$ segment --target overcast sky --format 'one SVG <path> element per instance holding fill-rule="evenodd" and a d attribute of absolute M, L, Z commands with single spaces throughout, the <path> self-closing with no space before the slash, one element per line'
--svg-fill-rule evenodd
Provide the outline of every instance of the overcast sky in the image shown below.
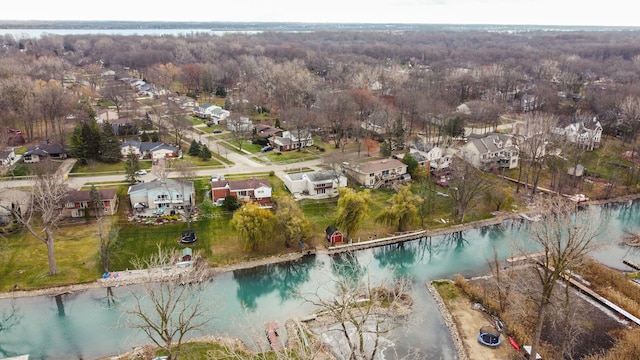
<path fill-rule="evenodd" d="M 447 24 L 514 24 L 539 25 L 640 26 L 640 17 L 632 0 L 415 0 L 329 0 L 315 1 L 293 0 L 230 0 L 222 1 L 208 0 L 166 1 L 130 0 L 93 1 L 81 0 L 23 0 L 13 2 L 12 6 L 3 6 L 0 16 L 2 20 L 123 20 L 146 21 L 225 21 L 274 22 L 407 23 Z"/>

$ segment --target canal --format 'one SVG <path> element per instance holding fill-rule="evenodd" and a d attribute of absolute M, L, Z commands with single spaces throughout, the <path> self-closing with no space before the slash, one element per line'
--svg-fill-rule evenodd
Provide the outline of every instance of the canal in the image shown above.
<path fill-rule="evenodd" d="M 434 301 L 424 287 L 425 282 L 436 279 L 451 278 L 457 273 L 467 277 L 486 273 L 495 251 L 501 260 L 520 253 L 514 244 L 524 242 L 526 224 L 523 220 L 510 220 L 498 225 L 353 252 L 352 257 L 374 282 L 390 281 L 399 276 L 409 277 L 413 284 L 414 310 L 410 320 L 399 329 L 391 339 L 397 352 L 401 354 L 409 350 L 421 352 L 420 358 L 446 360 L 457 359 L 447 330 Z M 0 358 L 30 353 L 30 359 L 92 359 L 122 353 L 149 342 L 142 334 L 127 327 L 124 311 L 132 306 L 132 293 L 141 291 L 140 286 L 123 286 L 106 289 L 90 289 L 56 297 L 42 296 L 0 300 L 0 319 L 10 313 L 17 315 L 15 326 L 0 332 Z M 308 256 L 294 262 L 268 265 L 216 275 L 201 292 L 210 320 L 204 333 L 219 336 L 228 336 L 242 339 L 252 348 L 265 347 L 264 323 L 275 320 L 283 324 L 287 319 L 308 315 L 314 311 L 313 305 L 305 300 L 305 294 L 319 293 L 323 296 L 332 296 L 331 279 L 341 276 L 338 265 L 345 260 L 346 254 Z M 628 232 L 640 232 L 640 201 L 589 207 L 589 211 L 598 211 L 605 227 L 598 240 L 601 245 L 592 256 L 609 267 L 630 270 L 621 261 L 626 258 L 640 264 L 640 249 L 625 246 L 621 240 Z"/>

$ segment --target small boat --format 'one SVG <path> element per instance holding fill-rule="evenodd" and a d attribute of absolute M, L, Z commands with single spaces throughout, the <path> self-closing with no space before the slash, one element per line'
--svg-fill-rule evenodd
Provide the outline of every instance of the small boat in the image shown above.
<path fill-rule="evenodd" d="M 517 343 L 512 337 L 508 337 L 508 339 L 509 343 L 513 346 L 515 350 L 519 351 L 520 349 L 519 345 Z"/>
<path fill-rule="evenodd" d="M 278 329 L 278 323 L 276 322 L 270 322 L 265 324 L 265 331 L 267 339 L 273 351 L 274 351 L 278 352 L 282 350 L 282 347 L 279 340 Z"/>

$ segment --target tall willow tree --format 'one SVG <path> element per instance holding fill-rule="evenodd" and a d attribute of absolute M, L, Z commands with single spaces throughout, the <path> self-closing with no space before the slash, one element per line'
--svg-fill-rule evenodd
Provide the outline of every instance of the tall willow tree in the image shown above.
<path fill-rule="evenodd" d="M 288 248 L 293 243 L 297 243 L 306 240 L 311 235 L 311 222 L 293 199 L 291 196 L 278 196 L 274 198 L 275 204 L 276 232 L 285 238 L 285 244 Z"/>
<path fill-rule="evenodd" d="M 231 222 L 232 227 L 237 230 L 242 240 L 244 250 L 258 251 L 266 239 L 271 239 L 274 231 L 273 225 L 275 222 L 275 216 L 269 209 L 260 208 L 258 204 L 251 202 L 245 204 L 234 213 Z"/>
<path fill-rule="evenodd" d="M 339 188 L 339 198 L 337 208 L 337 213 L 335 219 L 335 224 L 345 235 L 347 239 L 351 239 L 357 232 L 366 216 L 369 204 L 370 204 L 370 190 L 366 189 L 360 192 L 357 192 L 349 188 Z"/>
<path fill-rule="evenodd" d="M 390 202 L 390 206 L 382 211 L 376 218 L 376 221 L 394 227 L 399 231 L 405 231 L 415 222 L 418 217 L 419 210 L 419 206 L 424 200 L 411 192 L 411 185 L 405 185 L 400 188 L 398 192 L 391 197 Z"/>

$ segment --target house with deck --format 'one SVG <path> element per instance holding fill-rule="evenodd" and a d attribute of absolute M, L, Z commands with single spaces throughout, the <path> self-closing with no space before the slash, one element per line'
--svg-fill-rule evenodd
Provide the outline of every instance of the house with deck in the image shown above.
<path fill-rule="evenodd" d="M 409 154 L 417 161 L 419 165 L 426 168 L 430 171 L 439 171 L 450 167 L 454 151 L 436 146 L 431 147 L 421 142 L 417 142 L 409 147 Z M 395 156 L 399 159 L 403 159 L 406 153 Z"/>
<path fill-rule="evenodd" d="M 518 167 L 519 155 L 519 150 L 513 140 L 513 136 L 504 134 L 492 133 L 485 136 L 477 136 L 473 135 L 469 137 L 467 142 L 461 147 L 460 152 L 461 157 L 478 169 L 483 171 L 498 168 L 512 169 Z"/>
<path fill-rule="evenodd" d="M 70 190 L 62 201 L 60 206 L 63 217 L 68 218 L 97 217 L 95 216 L 111 216 L 116 214 L 118 206 L 118 199 L 116 189 L 100 189 L 96 191 L 99 196 L 99 203 L 98 207 L 92 198 L 90 190 Z"/>
<path fill-rule="evenodd" d="M 195 190 L 194 183 L 189 181 L 178 180 L 168 179 L 156 179 L 151 181 L 130 186 L 127 193 L 129 195 L 131 207 L 139 212 L 148 209 L 182 209 L 186 206 L 192 206 L 195 201 Z"/>
<path fill-rule="evenodd" d="M 322 170 L 320 171 L 315 171 L 298 173 L 286 174 L 282 179 L 286 188 L 293 195 L 294 199 L 299 200 L 303 198 L 325 198 L 338 196 L 338 189 L 347 186 L 347 178 L 343 171 Z"/>
<path fill-rule="evenodd" d="M 343 163 L 343 169 L 347 175 L 363 186 L 376 189 L 381 187 L 386 186 L 409 179 L 411 179 L 407 171 L 408 166 L 397 159 L 390 158 L 361 163 Z"/>
<path fill-rule="evenodd" d="M 575 122 L 570 124 L 563 128 L 558 128 L 554 129 L 553 134 L 567 141 L 575 144 L 581 148 L 590 151 L 600 146 L 601 139 L 603 128 L 595 116 L 591 122 Z"/>

